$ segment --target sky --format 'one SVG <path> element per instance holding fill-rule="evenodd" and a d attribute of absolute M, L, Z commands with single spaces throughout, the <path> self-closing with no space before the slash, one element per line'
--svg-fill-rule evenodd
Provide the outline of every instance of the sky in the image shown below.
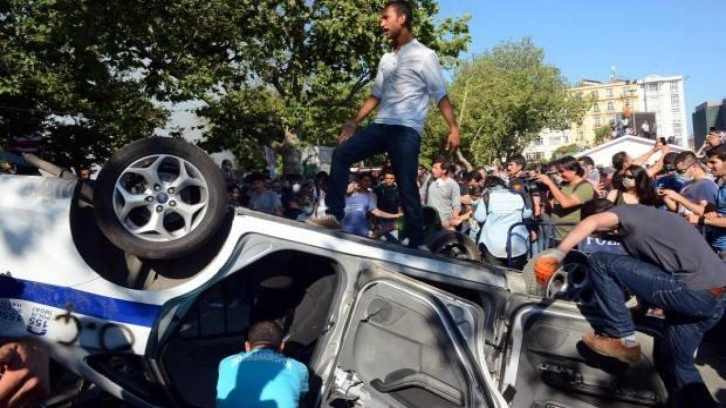
<path fill-rule="evenodd" d="M 526 36 L 531 37 L 535 45 L 544 49 L 546 62 L 558 67 L 572 85 L 583 78 L 608 81 L 611 66 L 616 67 L 618 77 L 629 79 L 641 79 L 648 75 L 683 75 L 689 130 L 691 134 L 691 115 L 698 104 L 708 101 L 719 101 L 726 98 L 726 0 L 479 0 L 439 0 L 440 17 L 471 15 L 469 25 L 472 41 L 468 52 L 469 56 L 480 54 L 507 40 L 518 40 Z"/>

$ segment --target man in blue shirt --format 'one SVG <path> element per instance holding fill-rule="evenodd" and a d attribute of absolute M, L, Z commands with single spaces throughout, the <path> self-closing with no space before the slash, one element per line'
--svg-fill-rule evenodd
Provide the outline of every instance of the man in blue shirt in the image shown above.
<path fill-rule="evenodd" d="M 280 353 L 284 347 L 282 330 L 275 322 L 264 321 L 255 324 L 250 328 L 245 346 L 246 352 L 230 356 L 220 361 L 216 406 L 220 408 L 233 407 L 259 407 L 294 408 L 299 406 L 300 399 L 308 390 L 308 371 L 305 365 Z"/>
<path fill-rule="evenodd" d="M 416 182 L 418 159 L 425 120 L 432 98 L 451 130 L 447 140 L 447 150 L 454 152 L 459 146 L 459 130 L 451 103 L 448 97 L 438 57 L 435 52 L 416 40 L 412 32 L 413 14 L 411 7 L 406 1 L 390 1 L 382 9 L 380 24 L 384 36 L 392 42 L 394 50 L 385 54 L 380 61 L 371 93 L 355 116 L 341 126 L 340 144 L 333 152 L 326 204 L 328 205 L 327 216 L 319 218 L 310 218 L 309 222 L 329 228 L 339 229 L 345 213 L 345 195 L 350 165 L 376 154 L 386 152 L 396 177 L 405 214 L 405 221 L 410 247 L 416 248 L 423 244 L 423 216 L 418 188 Z M 357 125 L 377 108 L 378 112 L 373 122 L 357 132 Z"/>

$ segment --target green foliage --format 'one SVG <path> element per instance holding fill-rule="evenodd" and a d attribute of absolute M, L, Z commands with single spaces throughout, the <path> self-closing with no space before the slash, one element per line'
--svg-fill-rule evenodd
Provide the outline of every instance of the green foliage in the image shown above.
<path fill-rule="evenodd" d="M 612 130 L 609 126 L 605 125 L 595 129 L 595 136 L 594 143 L 596 146 L 606 142 L 611 138 L 612 134 Z"/>
<path fill-rule="evenodd" d="M 561 146 L 554 151 L 550 160 L 554 160 L 560 157 L 577 154 L 581 148 L 575 143 L 567 145 Z"/>
<path fill-rule="evenodd" d="M 589 104 L 579 95 L 573 95 L 569 89 L 569 85 L 556 66 L 544 63 L 544 51 L 536 47 L 528 37 L 516 42 L 506 41 L 482 55 L 460 65 L 449 88 L 449 94 L 457 108 L 461 131 L 462 151 L 465 156 L 473 158 L 473 165 L 478 166 L 503 160 L 511 154 L 521 152 L 544 128 L 563 129 L 570 127 L 570 123 L 582 117 Z M 424 154 L 436 154 L 441 152 L 444 138 L 448 131 L 443 120 L 430 114 L 427 130 L 437 136 L 425 139 L 426 146 L 422 150 Z"/>
<path fill-rule="evenodd" d="M 338 132 L 337 125 L 357 108 L 376 69 L 378 59 L 386 48 L 377 23 L 383 0 L 262 1 L 258 0 L 177 0 L 173 2 L 151 2 L 76 0 L 0 0 L 0 144 L 11 136 L 39 131 L 46 135 L 45 157 L 77 167 L 105 161 L 109 154 L 127 142 L 150 135 L 168 119 L 170 103 L 197 99 L 207 103 L 198 113 L 207 121 L 205 147 L 212 152 L 229 148 L 243 160 L 262 160 L 261 147 L 281 138 L 286 130 L 308 143 L 332 144 Z M 416 30 L 420 40 L 438 51 L 445 61 L 451 62 L 469 42 L 467 19 L 447 19 L 435 25 L 433 17 L 439 11 L 436 0 L 416 0 Z"/>
<path fill-rule="evenodd" d="M 205 99 L 209 106 L 199 112 L 211 123 L 204 146 L 211 150 L 231 148 L 245 160 L 259 161 L 261 146 L 282 138 L 283 129 L 288 129 L 303 144 L 335 145 L 340 132 L 338 125 L 354 114 L 366 96 L 369 85 L 376 73 L 379 59 L 390 47 L 385 43 L 379 27 L 379 16 L 384 0 L 340 0 L 265 2 L 248 0 L 240 2 L 242 7 L 252 7 L 256 11 L 245 20 L 245 26 L 252 34 L 233 43 L 231 53 L 240 57 L 219 80 L 219 87 L 209 91 Z M 412 2 L 416 7 L 414 31 L 420 41 L 438 52 L 444 63 L 452 63 L 469 42 L 467 17 L 455 20 L 449 17 L 436 26 L 433 17 L 439 11 L 435 0 L 417 0 Z M 253 137 L 255 150 L 250 151 L 241 141 Z"/>

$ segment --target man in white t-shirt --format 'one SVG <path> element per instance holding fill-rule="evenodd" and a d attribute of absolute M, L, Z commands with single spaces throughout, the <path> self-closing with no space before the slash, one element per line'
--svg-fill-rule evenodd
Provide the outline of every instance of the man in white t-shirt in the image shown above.
<path fill-rule="evenodd" d="M 355 116 L 343 125 L 338 147 L 334 150 L 326 200 L 328 208 L 326 217 L 311 218 L 309 222 L 329 228 L 340 228 L 340 222 L 344 215 L 346 187 L 348 183 L 350 165 L 378 153 L 387 153 L 397 180 L 405 215 L 405 220 L 410 247 L 419 247 L 423 242 L 423 218 L 417 180 L 418 159 L 425 120 L 431 99 L 435 101 L 450 130 L 447 142 L 447 149 L 454 152 L 459 144 L 459 130 L 451 103 L 448 97 L 438 58 L 434 52 L 416 40 L 412 34 L 413 12 L 407 1 L 389 1 L 381 12 L 380 26 L 385 37 L 393 42 L 393 51 L 385 54 L 380 61 L 372 92 Z M 372 124 L 356 132 L 357 125 L 377 107 L 378 112 Z"/>

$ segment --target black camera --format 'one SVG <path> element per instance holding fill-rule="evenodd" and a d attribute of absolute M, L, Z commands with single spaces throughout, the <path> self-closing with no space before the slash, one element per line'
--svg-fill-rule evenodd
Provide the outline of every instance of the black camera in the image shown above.
<path fill-rule="evenodd" d="M 532 177 L 525 179 L 526 185 L 525 183 L 526 190 L 530 193 L 534 193 L 534 194 L 542 192 L 546 192 L 550 189 L 547 185 L 539 181 L 537 177 Z M 545 173 L 548 177 L 552 178 L 559 173 L 556 171 L 550 171 Z"/>

